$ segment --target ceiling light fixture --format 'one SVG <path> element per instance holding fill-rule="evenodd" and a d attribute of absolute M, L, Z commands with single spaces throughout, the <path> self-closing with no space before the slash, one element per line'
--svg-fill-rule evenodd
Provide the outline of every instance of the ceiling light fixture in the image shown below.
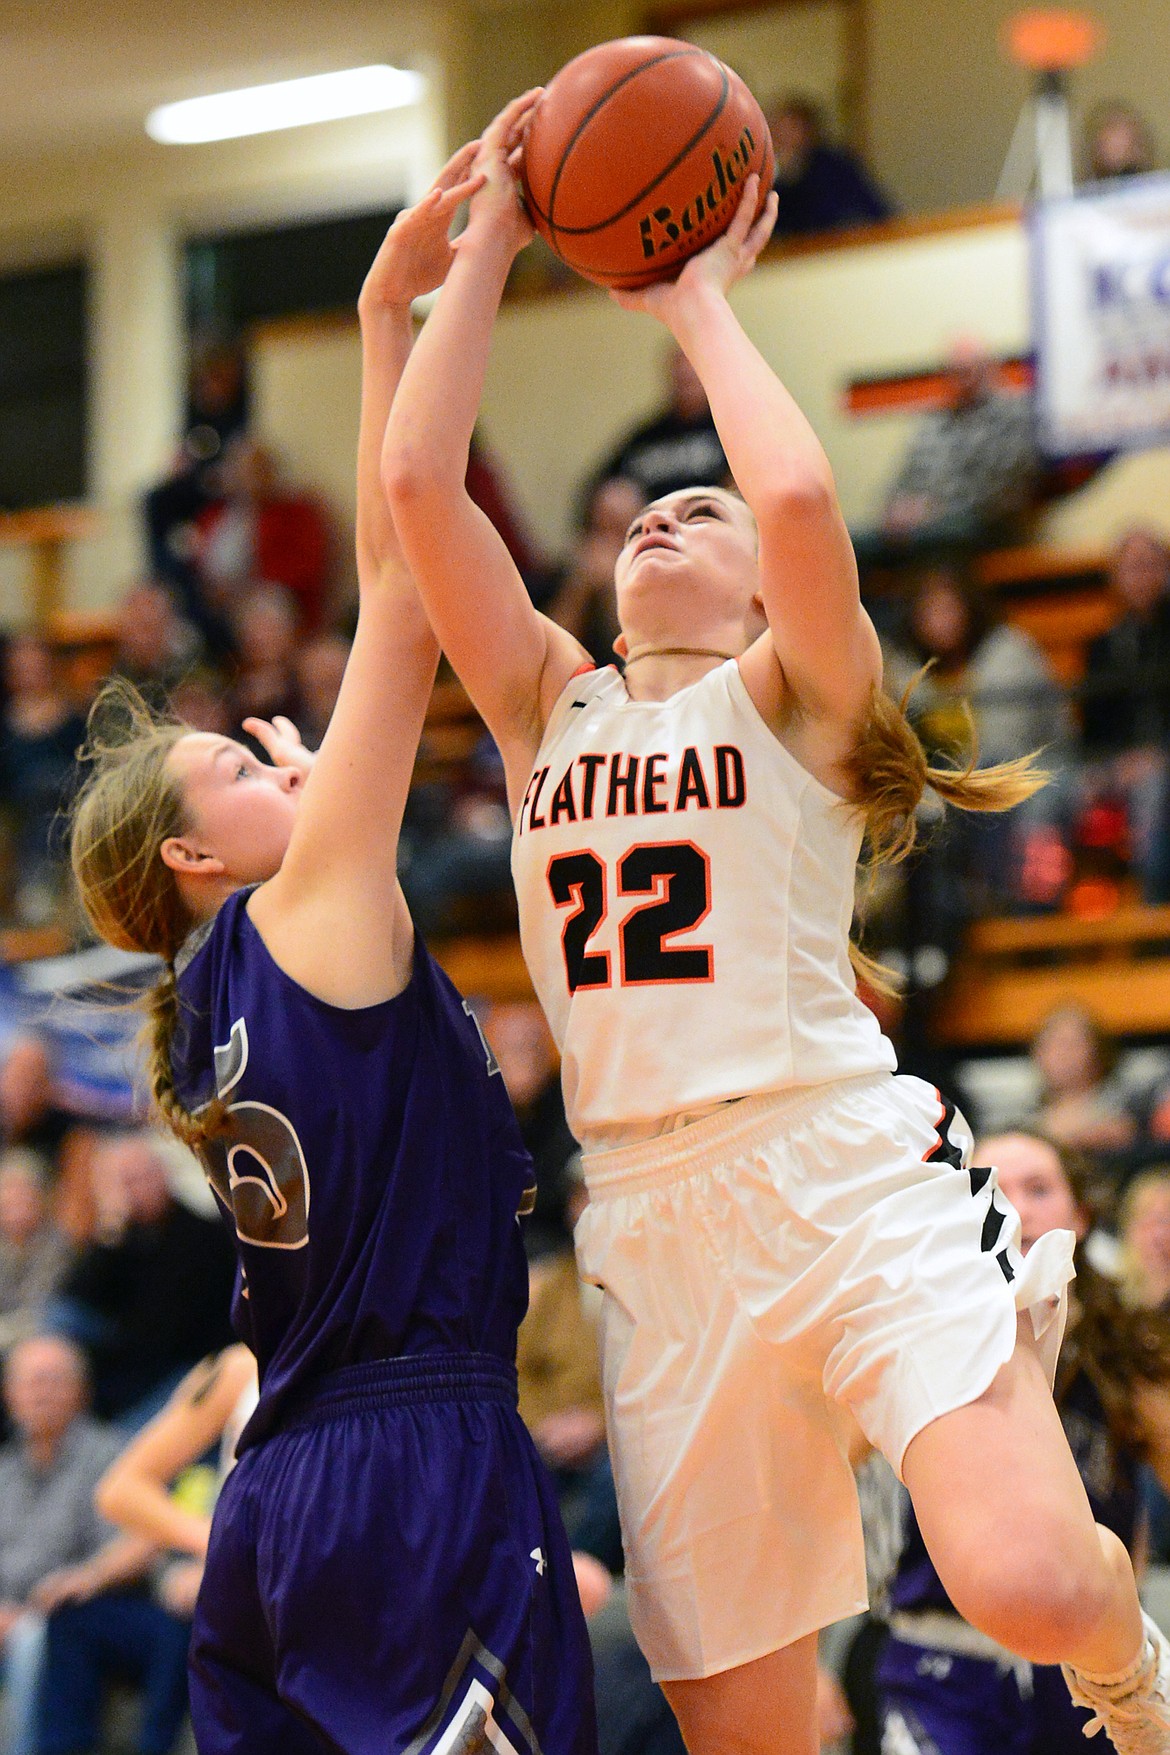
<path fill-rule="evenodd" d="M 146 119 L 146 133 L 163 144 L 195 144 L 262 133 L 404 107 L 419 101 L 427 84 L 421 74 L 382 64 L 228 91 L 168 104 L 153 110 Z"/>

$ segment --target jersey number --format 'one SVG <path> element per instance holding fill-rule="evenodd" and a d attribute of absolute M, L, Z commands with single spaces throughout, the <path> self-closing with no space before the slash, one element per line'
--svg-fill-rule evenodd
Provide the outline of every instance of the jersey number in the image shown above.
<path fill-rule="evenodd" d="M 214 1193 L 234 1219 L 237 1235 L 245 1242 L 270 1249 L 297 1250 L 308 1244 L 309 1176 L 300 1141 L 292 1124 L 282 1112 L 257 1101 L 242 1101 L 228 1106 L 224 1130 L 203 1143 L 199 1152 Z M 228 1043 L 215 1048 L 216 1085 L 221 1101 L 239 1083 L 248 1059 L 248 1039 L 245 1019 L 234 1022 Z"/>
<path fill-rule="evenodd" d="M 619 896 L 650 895 L 653 899 L 634 908 L 621 923 L 619 935 L 622 986 L 707 981 L 714 979 L 712 946 L 675 947 L 666 941 L 697 926 L 710 911 L 710 868 L 707 856 L 691 842 L 636 845 L 617 861 L 617 892 Z M 590 851 L 554 856 L 546 874 L 555 907 L 572 909 L 562 929 L 562 945 L 569 991 L 611 986 L 610 954 L 606 951 L 590 951 L 586 948 L 607 914 L 607 871 L 601 860 Z"/>

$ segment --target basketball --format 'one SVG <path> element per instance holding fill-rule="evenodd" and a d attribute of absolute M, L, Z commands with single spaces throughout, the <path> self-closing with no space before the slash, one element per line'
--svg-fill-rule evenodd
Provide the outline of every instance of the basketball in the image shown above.
<path fill-rule="evenodd" d="M 632 289 L 675 276 L 687 258 L 721 236 L 735 212 L 742 183 L 751 172 L 759 173 L 761 209 L 774 177 L 772 142 L 760 107 L 740 76 L 708 52 L 676 39 L 640 35 L 603 43 L 574 58 L 555 76 L 534 107 L 519 165 L 526 207 L 537 230 L 563 260 L 583 276 L 603 286 Z"/>

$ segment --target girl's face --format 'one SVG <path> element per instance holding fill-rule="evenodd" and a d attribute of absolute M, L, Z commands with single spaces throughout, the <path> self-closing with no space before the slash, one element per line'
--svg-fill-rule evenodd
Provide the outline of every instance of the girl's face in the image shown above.
<path fill-rule="evenodd" d="M 742 501 L 720 489 L 689 489 L 663 497 L 642 510 L 630 525 L 614 571 L 622 639 L 630 651 L 646 641 L 712 644 L 726 638 L 729 623 L 742 630 L 742 646 L 747 644 L 747 625 L 758 602 L 759 578 L 756 529 L 752 514 Z"/>
<path fill-rule="evenodd" d="M 1170 1183 L 1163 1185 L 1151 1185 L 1142 1191 L 1135 1202 L 1126 1230 L 1126 1242 L 1139 1263 L 1148 1271 L 1164 1273 L 1170 1266 Z"/>
<path fill-rule="evenodd" d="M 175 869 L 197 873 L 199 857 L 219 863 L 220 873 L 241 885 L 267 880 L 279 869 L 287 850 L 300 801 L 303 778 L 296 770 L 267 765 L 239 742 L 211 733 L 191 732 L 177 741 L 167 760 L 181 787 L 190 828 L 164 846 L 163 857 Z M 178 848 L 175 858 L 167 858 L 168 847 Z"/>
<path fill-rule="evenodd" d="M 1088 1231 L 1088 1216 L 1078 1204 L 1055 1149 L 1047 1142 L 1027 1134 L 1012 1133 L 979 1142 L 975 1161 L 993 1164 L 997 1170 L 1000 1189 L 1019 1215 L 1022 1229 L 1022 1248 L 1025 1253 L 1042 1236 L 1055 1229 L 1071 1229 L 1080 1240 Z"/>

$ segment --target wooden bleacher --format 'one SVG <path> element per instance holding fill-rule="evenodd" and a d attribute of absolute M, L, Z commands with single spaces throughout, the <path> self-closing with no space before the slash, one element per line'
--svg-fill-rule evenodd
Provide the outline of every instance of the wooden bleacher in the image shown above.
<path fill-rule="evenodd" d="M 972 926 L 938 1001 L 934 1020 L 941 1040 L 953 1048 L 978 1049 L 1017 1047 L 1029 1041 L 1047 1014 L 1060 1005 L 1076 1002 L 1087 1007 L 1108 1031 L 1124 1038 L 1170 1035 L 1170 906 L 1148 907 L 1132 904 L 1091 920 L 1067 915 L 981 920 Z"/>

